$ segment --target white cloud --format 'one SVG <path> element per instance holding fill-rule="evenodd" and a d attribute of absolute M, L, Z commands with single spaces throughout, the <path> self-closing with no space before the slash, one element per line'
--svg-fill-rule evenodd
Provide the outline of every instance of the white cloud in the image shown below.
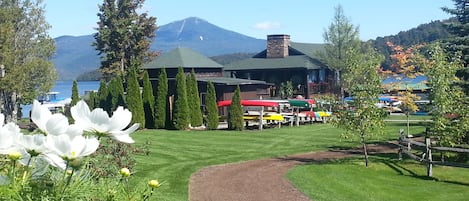
<path fill-rule="evenodd" d="M 254 27 L 255 29 L 266 30 L 278 29 L 281 28 L 281 24 L 277 22 L 274 22 L 266 21 L 264 22 L 260 22 L 254 25 Z"/>

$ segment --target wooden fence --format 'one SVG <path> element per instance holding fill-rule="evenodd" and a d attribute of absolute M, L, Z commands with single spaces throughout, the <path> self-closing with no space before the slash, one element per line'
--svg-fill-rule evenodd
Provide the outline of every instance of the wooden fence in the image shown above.
<path fill-rule="evenodd" d="M 411 158 L 426 164 L 427 172 L 427 176 L 432 177 L 432 171 L 433 165 L 449 166 L 454 167 L 469 168 L 469 164 L 457 163 L 437 161 L 432 160 L 432 151 L 449 152 L 465 153 L 469 153 L 469 149 L 456 148 L 448 147 L 435 147 L 431 145 L 431 141 L 427 134 L 425 139 L 425 143 L 419 142 L 406 137 L 404 134 L 404 130 L 400 129 L 399 133 L 400 137 L 399 138 L 399 148 L 398 152 L 399 156 L 399 160 L 401 160 L 404 153 Z M 423 152 L 420 156 L 411 150 L 417 150 Z"/>

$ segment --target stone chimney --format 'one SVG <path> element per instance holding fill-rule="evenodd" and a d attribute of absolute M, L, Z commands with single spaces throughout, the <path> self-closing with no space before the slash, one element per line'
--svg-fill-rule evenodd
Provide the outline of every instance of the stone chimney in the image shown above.
<path fill-rule="evenodd" d="M 267 38 L 267 58 L 283 58 L 289 55 L 288 48 L 290 44 L 290 35 L 280 34 L 278 35 L 268 35 Z"/>

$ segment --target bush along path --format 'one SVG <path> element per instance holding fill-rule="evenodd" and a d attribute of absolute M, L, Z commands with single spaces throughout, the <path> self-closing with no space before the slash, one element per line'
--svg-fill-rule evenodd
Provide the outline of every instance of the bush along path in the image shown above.
<path fill-rule="evenodd" d="M 215 201 L 219 200 L 234 201 L 308 201 L 312 200 L 295 188 L 286 178 L 286 173 L 295 166 L 308 163 L 321 162 L 355 156 L 362 153 L 358 148 L 351 150 L 335 150 L 298 154 L 285 157 L 269 159 L 256 160 L 244 162 L 211 166 L 202 169 L 192 175 L 189 184 L 189 201 Z M 370 145 L 369 150 L 371 154 L 376 153 L 397 153 L 397 146 L 394 144 L 385 144 L 381 145 Z"/>

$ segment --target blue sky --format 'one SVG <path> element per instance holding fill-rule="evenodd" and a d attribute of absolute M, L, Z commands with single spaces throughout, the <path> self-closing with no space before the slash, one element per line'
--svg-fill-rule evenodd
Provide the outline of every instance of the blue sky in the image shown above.
<path fill-rule="evenodd" d="M 289 34 L 293 42 L 322 43 L 324 30 L 329 26 L 332 21 L 335 7 L 340 4 L 343 8 L 345 14 L 355 26 L 359 26 L 361 40 L 374 39 L 379 36 L 393 35 L 431 21 L 446 19 L 451 16 L 442 11 L 441 7 L 454 8 L 452 0 L 308 0 L 292 0 L 288 1 L 276 0 L 176 0 L 146 0 L 142 10 L 157 18 L 157 25 L 159 26 L 189 17 L 198 17 L 222 28 L 237 32 L 254 38 L 265 39 L 268 34 Z M 98 6 L 103 0 L 43 0 L 46 12 L 46 19 L 52 27 L 48 33 L 53 37 L 68 35 L 77 36 L 95 33 L 97 19 Z"/>

